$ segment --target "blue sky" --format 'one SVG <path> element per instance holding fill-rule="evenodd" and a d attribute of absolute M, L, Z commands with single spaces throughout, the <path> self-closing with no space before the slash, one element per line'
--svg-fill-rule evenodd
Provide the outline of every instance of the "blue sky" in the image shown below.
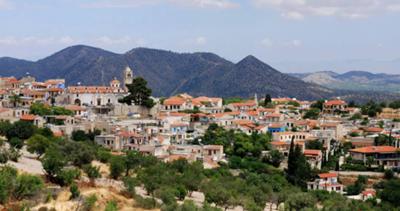
<path fill-rule="evenodd" d="M 400 0 L 394 0 L 33 0 L 0 0 L 0 55 L 34 60 L 42 58 L 67 46 L 78 44 L 90 45 L 121 53 L 136 47 L 148 47 L 183 52 L 193 52 L 202 51 L 213 52 L 225 58 L 235 62 L 250 54 L 254 55 L 264 61 L 287 71 L 300 71 L 314 71 L 323 68 L 339 69 L 339 62 L 346 70 L 346 61 L 390 61 L 400 58 L 400 30 L 397 23 L 400 18 Z M 397 73 L 393 67 L 379 69 L 379 65 L 369 71 Z M 325 61 L 333 66 L 317 66 Z"/>

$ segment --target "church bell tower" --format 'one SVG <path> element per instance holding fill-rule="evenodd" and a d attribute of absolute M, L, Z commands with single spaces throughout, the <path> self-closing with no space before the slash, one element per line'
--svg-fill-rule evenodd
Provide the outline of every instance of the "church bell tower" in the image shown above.
<path fill-rule="evenodd" d="M 124 85 L 126 86 L 127 84 L 131 84 L 133 81 L 133 71 L 129 68 L 131 67 L 127 66 L 124 71 Z"/>

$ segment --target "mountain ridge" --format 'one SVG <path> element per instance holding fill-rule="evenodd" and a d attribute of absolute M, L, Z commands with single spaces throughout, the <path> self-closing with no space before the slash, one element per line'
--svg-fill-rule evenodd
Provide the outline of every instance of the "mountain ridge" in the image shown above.
<path fill-rule="evenodd" d="M 68 47 L 36 61 L 29 61 L 10 58 L 0 58 L 0 75 L 22 77 L 28 72 L 39 80 L 44 80 L 52 78 L 65 78 L 68 86 L 79 83 L 87 85 L 107 85 L 114 77 L 123 80 L 123 70 L 128 66 L 133 70 L 134 75 L 144 77 L 153 91 L 154 96 L 169 96 L 184 92 L 197 96 L 201 95 L 227 97 L 249 97 L 255 94 L 263 95 L 270 94 L 274 97 L 292 97 L 309 100 L 332 97 L 337 95 L 336 91 L 314 83 L 309 83 L 290 75 L 282 73 L 254 56 L 248 55 L 239 62 L 234 63 L 216 54 L 208 52 L 181 53 L 165 50 L 146 48 L 134 48 L 124 53 L 116 53 L 99 48 L 85 45 L 78 45 Z M 340 94 L 346 94 L 343 90 Z"/>
<path fill-rule="evenodd" d="M 357 70 L 352 70 L 341 74 L 330 71 L 321 71 L 308 73 L 304 73 L 300 74 L 297 73 L 289 74 L 295 77 L 299 78 L 307 82 L 316 84 L 327 87 L 333 89 L 341 89 L 357 91 L 382 91 L 387 92 L 400 93 L 400 75 L 396 74 L 378 73 L 372 73 L 367 71 Z"/>

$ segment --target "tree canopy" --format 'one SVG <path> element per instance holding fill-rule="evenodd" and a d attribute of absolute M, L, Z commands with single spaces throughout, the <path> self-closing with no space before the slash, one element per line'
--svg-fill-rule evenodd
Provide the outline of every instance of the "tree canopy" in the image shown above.
<path fill-rule="evenodd" d="M 133 79 L 132 83 L 126 85 L 128 89 L 129 93 L 129 95 L 119 100 L 122 104 L 123 103 L 130 105 L 134 104 L 135 105 L 143 106 L 148 108 L 152 108 L 154 106 L 154 102 L 151 98 L 152 91 L 151 89 L 147 87 L 147 82 L 144 78 L 140 77 L 138 77 Z"/>

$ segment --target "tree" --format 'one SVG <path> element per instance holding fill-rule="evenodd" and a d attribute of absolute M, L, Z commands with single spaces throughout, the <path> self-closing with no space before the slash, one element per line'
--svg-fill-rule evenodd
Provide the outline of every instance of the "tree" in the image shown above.
<path fill-rule="evenodd" d="M 9 121 L 0 121 L 0 135 L 2 136 L 6 136 L 9 130 L 11 129 L 12 125 Z"/>
<path fill-rule="evenodd" d="M 18 121 L 13 124 L 12 124 L 11 128 L 7 131 L 6 136 L 8 140 L 9 140 L 14 137 L 16 137 L 22 140 L 25 140 L 29 138 L 33 135 L 35 131 L 35 127 L 32 123 L 23 121 Z"/>
<path fill-rule="evenodd" d="M 141 165 L 142 159 L 143 161 L 143 156 L 139 153 L 136 151 L 128 151 L 126 154 L 125 158 L 125 162 L 126 168 L 125 166 L 126 174 L 124 175 L 129 176 L 129 171 L 136 168 Z"/>
<path fill-rule="evenodd" d="M 361 193 L 365 187 L 365 185 L 367 182 L 368 178 L 366 176 L 362 176 L 360 175 L 357 180 L 353 185 L 349 185 L 347 188 L 347 191 L 348 195 L 357 195 Z"/>
<path fill-rule="evenodd" d="M 12 137 L 14 138 L 9 139 L 9 141 L 8 141 L 11 147 L 18 149 L 21 149 L 23 147 L 24 143 L 24 141 L 17 137 Z"/>
<path fill-rule="evenodd" d="M 289 210 L 303 210 L 306 208 L 314 208 L 315 205 L 317 201 L 311 194 L 307 193 L 296 193 L 294 194 L 290 194 L 288 198 L 285 203 L 289 208 Z"/>
<path fill-rule="evenodd" d="M 306 148 L 308 149 L 323 150 L 323 143 L 321 141 L 317 140 L 313 140 L 306 142 Z"/>
<path fill-rule="evenodd" d="M 266 107 L 267 106 L 272 102 L 271 95 L 267 94 L 266 95 L 264 101 L 264 106 Z"/>
<path fill-rule="evenodd" d="M 311 177 L 311 169 L 304 155 L 300 146 L 298 145 L 294 146 L 294 139 L 292 139 L 292 140 L 289 153 L 288 163 L 288 167 L 286 171 L 287 179 L 290 182 L 295 185 L 299 186 L 303 188 L 306 188 L 306 183 Z"/>
<path fill-rule="evenodd" d="M 323 99 L 319 100 L 315 102 L 311 105 L 311 108 L 317 109 L 321 111 L 323 110 L 323 106 L 325 102 L 325 101 L 326 100 Z"/>
<path fill-rule="evenodd" d="M 26 144 L 27 146 L 27 150 L 32 153 L 35 153 L 39 155 L 39 158 L 45 153 L 48 147 L 50 147 L 51 143 L 49 139 L 41 135 L 37 134 L 28 139 Z"/>
<path fill-rule="evenodd" d="M 110 160 L 110 176 L 114 179 L 118 179 L 121 175 L 126 169 L 125 164 L 123 157 L 119 156 L 113 156 Z"/>
<path fill-rule="evenodd" d="M 87 164 L 83 166 L 83 169 L 84 171 L 90 179 L 100 178 L 101 176 L 100 171 L 100 167 L 96 167 L 91 165 L 92 164 Z"/>
<path fill-rule="evenodd" d="M 88 140 L 88 138 L 85 132 L 86 131 L 80 130 L 75 130 L 77 131 L 73 131 L 71 137 L 72 140 L 77 141 L 84 141 Z"/>
<path fill-rule="evenodd" d="M 379 195 L 382 200 L 383 201 L 388 202 L 392 204 L 397 207 L 400 207 L 400 180 L 398 179 L 393 179 L 384 183 L 383 188 Z"/>
<path fill-rule="evenodd" d="M 150 98 L 152 93 L 151 89 L 147 87 L 147 82 L 144 78 L 140 77 L 138 77 L 133 79 L 132 83 L 126 85 L 128 89 L 129 93 L 129 95 L 124 97 L 125 98 L 120 99 L 120 102 L 123 103 L 130 105 L 134 104 L 135 105 L 143 106 L 148 108 L 152 108 L 154 105 L 154 101 Z"/>
<path fill-rule="evenodd" d="M 8 201 L 8 200 L 11 195 L 13 190 L 14 190 L 17 176 L 17 171 L 15 168 L 8 166 L 4 166 L 0 168 L 0 202 L 3 204 Z"/>
<path fill-rule="evenodd" d="M 54 147 L 51 147 L 47 149 L 45 154 L 41 160 L 43 167 L 43 168 L 48 176 L 53 179 L 54 179 L 57 174 L 59 174 L 66 164 L 65 158 L 64 157 L 58 149 Z"/>
<path fill-rule="evenodd" d="M 316 108 L 312 108 L 308 110 L 303 117 L 305 119 L 318 119 L 320 112 L 320 110 Z"/>
<path fill-rule="evenodd" d="M 384 178 L 388 180 L 395 178 L 394 177 L 394 173 L 392 169 L 386 169 L 384 172 Z"/>
<path fill-rule="evenodd" d="M 277 167 L 278 168 L 283 160 L 284 160 L 284 155 L 280 152 L 277 150 L 271 150 L 271 151 L 267 157 L 267 159 L 268 163 L 269 163 L 275 167 Z"/>
<path fill-rule="evenodd" d="M 36 176 L 25 174 L 23 174 L 18 176 L 16 180 L 15 189 L 13 192 L 14 197 L 18 200 L 20 200 L 28 196 L 32 196 L 34 195 L 44 187 L 44 184 L 41 178 Z"/>

